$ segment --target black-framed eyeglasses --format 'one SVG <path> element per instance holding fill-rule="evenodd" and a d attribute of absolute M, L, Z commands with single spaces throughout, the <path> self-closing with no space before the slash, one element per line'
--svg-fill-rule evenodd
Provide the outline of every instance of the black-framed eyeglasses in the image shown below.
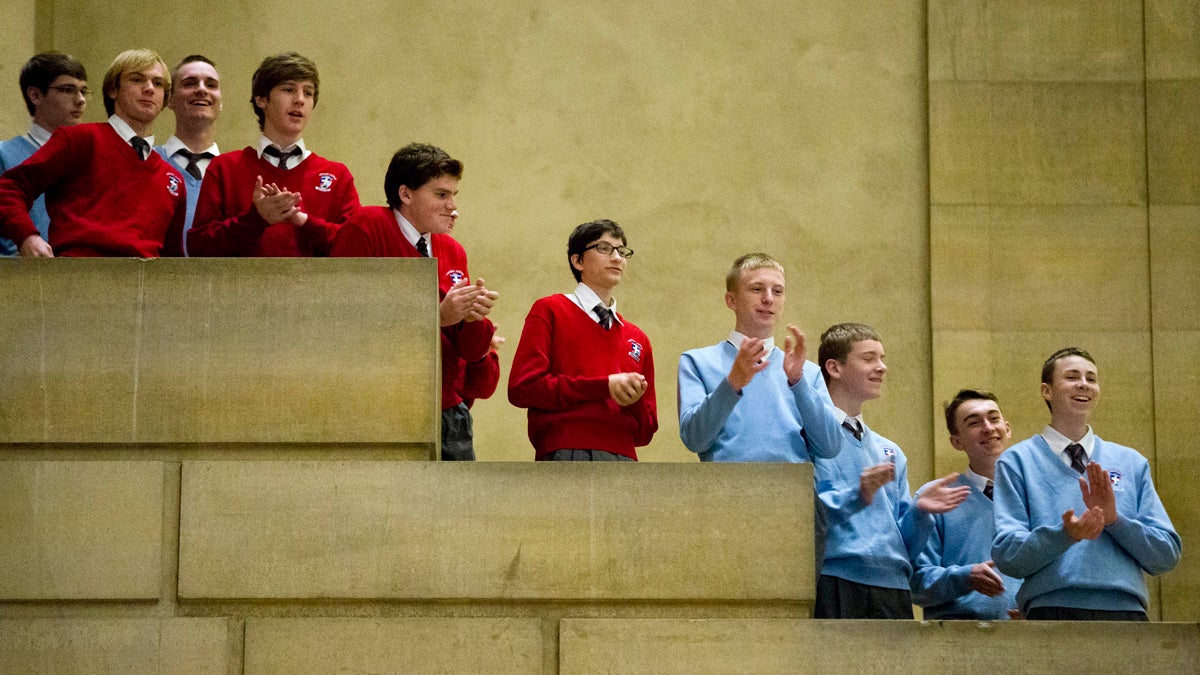
<path fill-rule="evenodd" d="M 634 251 L 630 248 L 626 246 L 614 246 L 606 242 L 598 242 L 587 246 L 582 250 L 586 251 L 594 248 L 600 255 L 609 256 L 615 251 L 623 258 L 628 259 L 634 255 Z"/>
<path fill-rule="evenodd" d="M 79 87 L 75 85 L 61 85 L 59 86 L 49 86 L 48 89 L 54 90 L 72 97 L 81 94 L 86 98 L 90 96 L 92 92 L 87 86 Z"/>

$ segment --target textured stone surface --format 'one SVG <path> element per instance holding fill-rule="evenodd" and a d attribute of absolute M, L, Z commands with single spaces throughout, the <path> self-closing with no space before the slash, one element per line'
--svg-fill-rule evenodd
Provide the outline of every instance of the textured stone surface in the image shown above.
<path fill-rule="evenodd" d="M 0 442 L 130 442 L 223 443 L 278 442 L 429 442 L 437 430 L 439 369 L 437 358 L 435 266 L 430 261 L 404 260 L 163 259 L 159 260 L 108 259 L 104 260 L 0 260 L 0 315 L 8 318 L 0 328 L 0 422 Z"/>
<path fill-rule="evenodd" d="M 212 599 L 306 598 L 628 600 L 718 600 L 811 601 L 813 590 L 813 508 L 810 465 L 610 464 L 573 463 L 187 462 L 183 468 L 179 591 L 181 598 Z"/>
<path fill-rule="evenodd" d="M 1050 622 L 966 622 L 731 620 L 603 620 L 565 619 L 560 622 L 560 674 L 567 675 L 598 673 L 812 673 L 953 672 L 1015 672 L 1054 675 L 1066 672 L 1193 672 L 1200 661 L 1200 629 L 1194 624 L 1081 624 Z"/>
<path fill-rule="evenodd" d="M 541 673 L 543 641 L 539 619 L 388 619 L 324 618 L 278 619 L 251 618 L 246 621 L 245 675 L 308 673 L 478 673 L 512 674 Z"/>
<path fill-rule="evenodd" d="M 160 596 L 160 580 L 163 515 L 163 467 L 158 462 L 0 462 L 0 600 L 154 599 Z"/>
<path fill-rule="evenodd" d="M 0 619 L 0 663 L 5 674 L 88 673 L 122 675 L 133 673 L 221 674 L 232 672 L 227 619 L 217 618 L 170 618 L 166 619 Z"/>

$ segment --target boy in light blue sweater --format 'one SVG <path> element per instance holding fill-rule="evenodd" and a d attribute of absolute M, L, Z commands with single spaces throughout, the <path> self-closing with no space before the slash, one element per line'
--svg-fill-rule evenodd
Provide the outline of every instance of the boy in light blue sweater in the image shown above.
<path fill-rule="evenodd" d="M 971 488 L 954 485 L 958 474 L 951 474 L 926 486 L 914 502 L 910 494 L 905 457 L 897 444 L 875 433 L 862 422 L 862 403 L 879 397 L 886 371 L 883 346 L 877 333 L 865 324 L 849 323 L 832 326 L 822 334 L 818 360 L 833 405 L 825 404 L 812 395 L 796 397 L 814 458 L 818 511 L 817 531 L 824 553 L 816 591 L 814 618 L 913 618 L 909 581 L 915 560 L 934 526 L 930 514 L 951 511 L 965 500 Z M 804 335 L 790 326 L 797 353 L 804 354 Z"/>
<path fill-rule="evenodd" d="M 1143 574 L 1159 575 L 1175 568 L 1181 554 L 1181 542 L 1155 490 L 1148 461 L 1133 449 L 1099 439 L 1088 424 L 1100 392 L 1096 363 L 1086 351 L 1071 346 L 1053 353 L 1043 365 L 1041 393 L 1051 412 L 1050 424 L 1039 434 L 1010 448 L 996 463 L 995 535 L 992 556 L 1001 572 L 1024 580 L 1016 599 L 1024 615 L 1031 620 L 1147 620 L 1148 596 Z"/>
<path fill-rule="evenodd" d="M 764 253 L 750 253 L 737 258 L 726 276 L 725 304 L 735 313 L 735 327 L 726 340 L 717 344 L 684 352 L 680 359 L 678 371 L 678 403 L 681 438 L 688 449 L 698 454 L 701 461 L 734 462 L 808 462 L 810 457 L 796 398 L 810 393 L 828 402 L 828 395 L 817 365 L 794 353 L 795 340 L 786 353 L 775 346 L 773 334 L 785 306 L 785 281 L 783 265 Z M 836 454 L 836 447 L 822 449 Z M 802 389 L 800 380 L 810 385 Z"/>
<path fill-rule="evenodd" d="M 970 488 L 970 494 L 958 508 L 948 513 L 934 515 L 934 529 L 916 562 L 916 569 L 911 581 L 914 602 L 923 607 L 925 619 L 1000 620 L 1013 618 L 1017 615 L 1015 597 L 1021 582 L 997 572 L 991 557 L 991 545 L 994 533 L 993 518 L 994 469 L 996 461 L 1011 441 L 1011 428 L 1001 412 L 996 396 L 988 392 L 964 389 L 945 405 L 945 418 L 951 445 L 968 457 L 968 469 L 961 474 L 957 484 Z"/>

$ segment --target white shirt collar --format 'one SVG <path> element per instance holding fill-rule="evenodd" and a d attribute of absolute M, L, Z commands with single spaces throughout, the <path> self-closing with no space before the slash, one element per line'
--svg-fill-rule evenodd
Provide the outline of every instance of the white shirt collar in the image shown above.
<path fill-rule="evenodd" d="M 749 337 L 733 329 L 730 333 L 727 339 L 736 349 L 740 349 L 742 344 Z M 764 342 L 765 349 L 769 353 L 774 349 L 775 345 L 773 336 L 768 338 Z"/>
<path fill-rule="evenodd" d="M 1071 461 L 1065 451 L 1067 446 L 1076 442 L 1070 439 L 1049 425 L 1041 432 L 1044 439 L 1054 453 L 1065 459 L 1066 464 L 1070 467 Z M 1086 434 L 1078 442 L 1083 448 L 1088 459 L 1092 458 L 1095 442 L 1095 436 L 1089 424 Z"/>
<path fill-rule="evenodd" d="M 595 322 L 599 323 L 600 319 L 592 310 L 598 304 L 603 304 L 598 295 L 589 287 L 581 281 L 577 286 L 572 294 L 568 294 L 568 297 L 577 305 Z M 622 323 L 617 315 L 617 303 L 614 297 L 608 307 L 613 313 L 614 320 L 618 323 Z"/>
<path fill-rule="evenodd" d="M 840 426 L 847 418 L 852 418 L 858 421 L 860 428 L 865 429 L 865 424 L 863 421 L 861 413 L 852 417 L 847 413 L 834 405 L 833 410 Z"/>
<path fill-rule="evenodd" d="M 177 136 L 172 135 L 162 147 L 170 162 L 182 170 L 187 166 L 187 161 L 182 157 L 175 154 L 180 150 L 190 150 Z M 220 154 L 217 144 L 214 142 L 211 146 L 201 151 L 211 153 L 214 157 Z M 198 159 L 197 162 L 203 176 L 210 159 Z"/>
<path fill-rule="evenodd" d="M 421 234 L 398 210 L 393 208 L 392 210 L 401 231 L 407 241 L 416 248 L 417 240 L 423 237 L 425 239 L 430 257 L 433 257 L 432 241 L 428 234 Z"/>
<path fill-rule="evenodd" d="M 976 487 L 982 492 L 986 486 L 991 480 L 974 472 L 968 467 L 962 474 L 970 484 Z"/>
<path fill-rule="evenodd" d="M 35 146 L 39 148 L 51 138 L 51 132 L 46 130 L 36 123 L 31 123 L 28 136 Z"/>
<path fill-rule="evenodd" d="M 114 113 L 108 120 L 109 123 L 125 142 L 129 143 L 132 138 L 138 134 L 122 119 Z M 141 137 L 146 141 L 149 146 L 153 146 L 155 141 L 155 137 L 152 135 Z"/>
<path fill-rule="evenodd" d="M 293 168 L 312 154 L 307 148 L 302 138 L 295 143 L 284 147 L 280 147 L 264 135 L 260 135 L 257 151 L 258 156 L 261 160 L 264 150 L 269 146 L 274 145 L 283 153 L 290 153 L 293 149 L 298 147 L 301 151 L 300 160 L 294 164 L 289 163 L 289 168 Z"/>

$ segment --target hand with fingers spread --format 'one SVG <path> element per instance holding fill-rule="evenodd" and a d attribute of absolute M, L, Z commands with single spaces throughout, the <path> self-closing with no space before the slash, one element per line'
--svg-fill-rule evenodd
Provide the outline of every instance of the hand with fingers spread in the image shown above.
<path fill-rule="evenodd" d="M 958 507 L 970 495 L 970 487 L 963 485 L 955 486 L 960 474 L 952 473 L 933 482 L 921 489 L 917 496 L 916 503 L 917 508 L 926 513 L 946 513 Z"/>
<path fill-rule="evenodd" d="M 609 374 L 609 389 L 611 397 L 621 406 L 631 405 L 639 400 L 647 389 L 647 380 L 641 373 L 631 372 Z"/>
<path fill-rule="evenodd" d="M 299 200 L 298 194 L 279 189 L 275 184 L 264 185 L 262 177 L 258 175 L 252 195 L 252 201 L 259 215 L 267 222 L 271 224 L 288 221 L 296 216 L 299 211 L 297 207 Z"/>

